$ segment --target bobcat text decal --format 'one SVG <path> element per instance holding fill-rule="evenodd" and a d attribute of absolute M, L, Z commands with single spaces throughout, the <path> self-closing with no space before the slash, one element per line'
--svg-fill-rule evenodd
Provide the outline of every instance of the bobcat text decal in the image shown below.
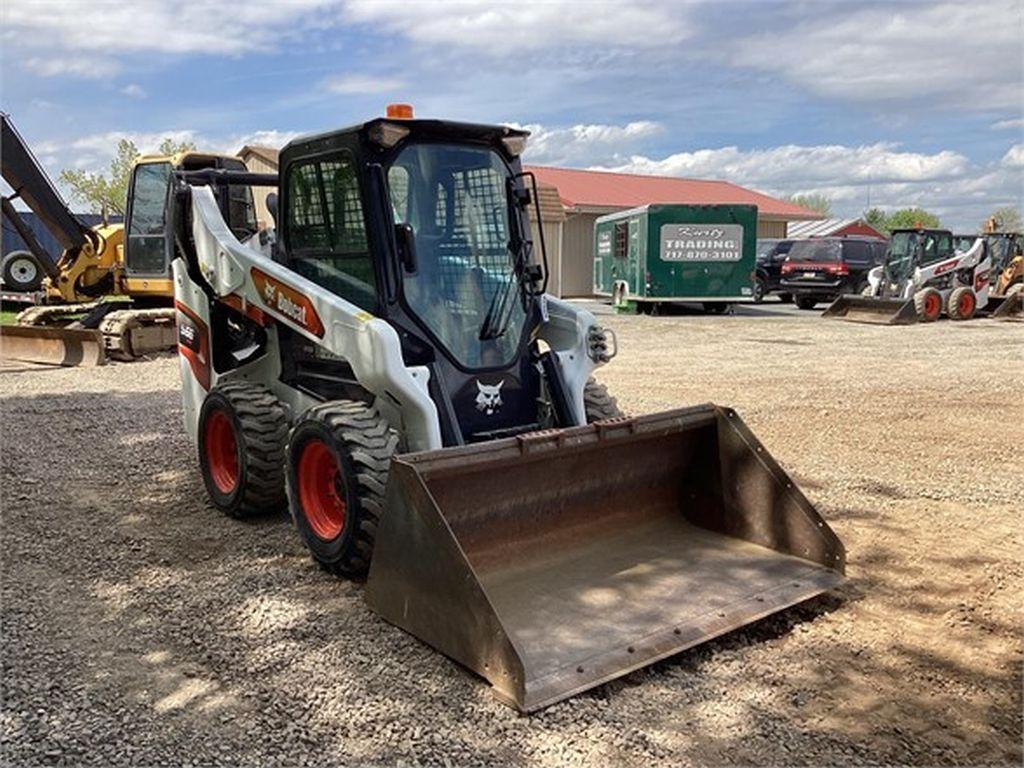
<path fill-rule="evenodd" d="M 324 326 L 309 298 L 295 289 L 254 267 L 250 271 L 254 285 L 263 303 L 274 313 L 301 327 L 316 336 L 322 338 L 324 334 Z"/>
<path fill-rule="evenodd" d="M 941 264 L 935 268 L 934 275 L 938 276 L 939 275 L 949 271 L 956 268 L 959 262 L 959 259 L 955 259 L 942 264 Z"/>

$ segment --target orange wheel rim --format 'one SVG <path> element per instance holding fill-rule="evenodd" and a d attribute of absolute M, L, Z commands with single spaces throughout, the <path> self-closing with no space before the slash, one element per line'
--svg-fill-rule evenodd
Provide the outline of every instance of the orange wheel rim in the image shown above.
<path fill-rule="evenodd" d="M 938 316 L 941 310 L 941 298 L 936 294 L 932 293 L 926 297 L 924 309 L 926 317 L 933 318 Z"/>
<path fill-rule="evenodd" d="M 237 444 L 234 427 L 230 417 L 223 410 L 214 410 L 208 415 L 205 426 L 204 444 L 208 469 L 214 484 L 221 493 L 230 494 L 235 490 L 239 480 L 239 466 Z"/>
<path fill-rule="evenodd" d="M 958 301 L 958 311 L 961 316 L 966 316 L 972 313 L 975 305 L 975 300 L 973 294 L 969 293 L 963 293 Z"/>
<path fill-rule="evenodd" d="M 312 439 L 302 448 L 297 468 L 297 484 L 301 510 L 312 531 L 318 538 L 328 541 L 337 538 L 344 528 L 347 510 L 342 483 L 343 478 L 333 453 L 322 440 Z"/>

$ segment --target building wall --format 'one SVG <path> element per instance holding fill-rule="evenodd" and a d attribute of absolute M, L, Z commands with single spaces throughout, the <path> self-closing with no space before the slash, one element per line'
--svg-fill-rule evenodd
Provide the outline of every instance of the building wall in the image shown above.
<path fill-rule="evenodd" d="M 787 235 L 787 221 L 778 221 L 758 219 L 757 237 L 762 238 L 773 238 L 784 239 Z"/>
<path fill-rule="evenodd" d="M 830 234 L 833 236 L 852 235 L 859 235 L 878 238 L 885 239 L 885 235 L 879 232 L 869 225 L 861 221 L 856 221 Z"/>
<path fill-rule="evenodd" d="M 562 295 L 568 297 L 589 296 L 593 294 L 593 238 L 594 224 L 599 215 L 595 213 L 570 214 L 565 220 L 561 254 L 561 279 Z"/>
<path fill-rule="evenodd" d="M 547 292 L 558 297 L 563 296 L 560 275 L 562 227 L 562 221 L 545 221 L 543 228 L 544 242 L 548 265 L 548 279 Z M 535 219 L 531 216 L 531 234 L 534 244 L 534 252 L 535 260 L 540 263 L 541 255 L 540 237 Z"/>
<path fill-rule="evenodd" d="M 261 229 L 273 226 L 273 222 L 266 205 L 266 197 L 274 190 L 264 187 L 253 188 L 254 198 L 258 223 Z M 242 158 L 249 171 L 256 173 L 278 173 L 278 166 L 257 155 L 251 153 L 246 157 Z"/>

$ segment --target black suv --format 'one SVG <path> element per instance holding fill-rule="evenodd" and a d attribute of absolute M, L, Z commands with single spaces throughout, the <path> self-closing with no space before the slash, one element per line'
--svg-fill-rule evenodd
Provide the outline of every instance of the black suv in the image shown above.
<path fill-rule="evenodd" d="M 876 238 L 859 236 L 817 238 L 795 241 L 781 269 L 781 289 L 793 294 L 795 302 L 800 309 L 813 309 L 816 304 L 834 299 L 841 294 L 860 294 L 868 284 L 867 275 L 870 270 L 883 262 L 887 248 L 887 241 Z"/>
<path fill-rule="evenodd" d="M 753 290 L 753 298 L 755 302 L 761 302 L 765 296 L 771 293 L 780 291 L 781 268 L 791 247 L 795 241 L 786 239 L 759 238 L 757 242 L 755 279 Z M 789 293 L 780 292 L 779 297 L 783 302 L 789 302 L 792 297 Z"/>

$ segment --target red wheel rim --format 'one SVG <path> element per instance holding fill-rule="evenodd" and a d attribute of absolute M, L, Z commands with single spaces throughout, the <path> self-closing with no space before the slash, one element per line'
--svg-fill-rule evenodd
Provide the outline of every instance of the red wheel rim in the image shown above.
<path fill-rule="evenodd" d="M 340 488 L 341 474 L 333 453 L 324 442 L 315 439 L 310 441 L 302 448 L 297 467 L 297 480 L 299 500 L 305 518 L 315 535 L 324 540 L 331 540 L 339 536 L 344 527 L 347 507 L 343 492 Z"/>
<path fill-rule="evenodd" d="M 206 420 L 204 441 L 207 464 L 211 478 L 219 491 L 229 495 L 236 488 L 239 478 L 239 465 L 236 439 L 233 424 L 228 414 L 221 410 L 212 410 Z"/>
<path fill-rule="evenodd" d="M 974 309 L 975 303 L 975 299 L 973 293 L 965 292 L 960 297 L 958 301 L 958 314 L 962 317 L 967 317 L 971 315 Z"/>
<path fill-rule="evenodd" d="M 924 310 L 925 316 L 931 319 L 937 318 L 941 311 L 941 298 L 938 294 L 932 293 L 926 296 Z"/>

